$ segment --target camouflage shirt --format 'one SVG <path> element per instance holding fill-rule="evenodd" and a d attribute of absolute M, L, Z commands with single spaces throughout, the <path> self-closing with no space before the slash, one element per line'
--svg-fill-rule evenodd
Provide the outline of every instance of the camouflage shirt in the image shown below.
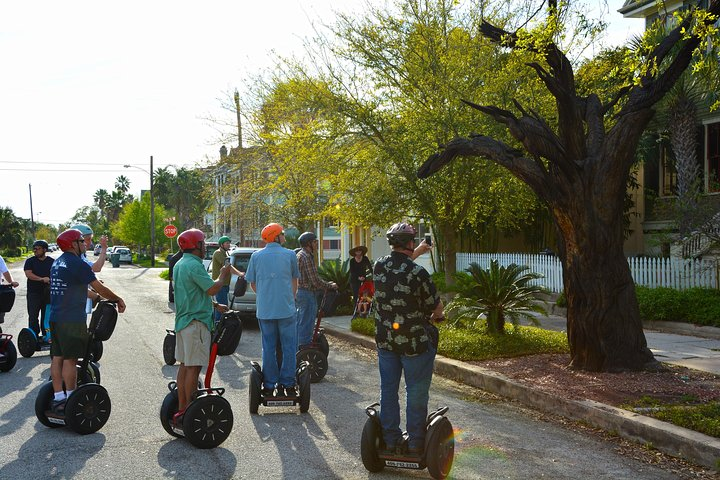
<path fill-rule="evenodd" d="M 376 290 L 373 300 L 377 347 L 405 355 L 416 355 L 427 351 L 429 339 L 428 332 L 430 314 L 441 301 L 428 272 L 422 267 L 413 262 L 405 253 L 393 252 L 388 256 L 378 259 L 374 266 L 373 277 Z"/>

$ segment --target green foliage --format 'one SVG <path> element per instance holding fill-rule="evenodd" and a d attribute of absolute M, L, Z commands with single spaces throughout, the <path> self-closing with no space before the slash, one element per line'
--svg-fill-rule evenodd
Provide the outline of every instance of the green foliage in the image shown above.
<path fill-rule="evenodd" d="M 537 325 L 537 320 L 531 313 L 547 314 L 544 308 L 536 302 L 536 295 L 547 291 L 543 286 L 529 284 L 532 281 L 543 277 L 539 274 L 528 271 L 529 267 L 512 264 L 506 267 L 500 266 L 497 260 L 492 260 L 488 269 L 483 269 L 476 263 L 472 263 L 467 269 L 469 275 L 457 275 L 455 289 L 459 294 L 445 309 L 446 315 L 450 316 L 455 326 L 462 327 L 464 319 L 484 320 L 488 333 L 503 333 L 506 318 L 510 319 L 516 328 L 520 318 L 526 318 Z"/>
<path fill-rule="evenodd" d="M 165 269 L 160 272 L 158 276 L 163 279 L 169 281 L 169 269 Z"/>
<path fill-rule="evenodd" d="M 715 289 L 695 288 L 684 290 L 677 290 L 669 288 L 652 288 L 637 286 L 636 292 L 640 309 L 641 319 L 645 321 L 672 321 L 720 327 L 720 291 Z"/>
<path fill-rule="evenodd" d="M 123 209 L 117 222 L 113 225 L 111 229 L 113 237 L 128 246 L 132 245 L 138 248 L 143 248 L 151 243 L 150 220 L 150 207 L 149 194 L 146 194 L 140 202 L 136 200 L 126 205 Z M 164 226 L 162 219 L 166 216 L 166 212 L 163 206 L 156 204 L 154 209 L 155 223 L 155 238 L 158 243 L 164 238 L 163 230 Z"/>
<path fill-rule="evenodd" d="M 697 399 L 687 395 L 679 401 L 671 403 L 648 396 L 644 396 L 638 400 L 629 404 L 622 405 L 622 408 L 630 410 L 641 408 L 642 414 L 711 436 L 720 438 L 720 402 L 711 402 L 703 404 L 696 404 Z"/>
<path fill-rule="evenodd" d="M 13 256 L 18 254 L 18 248 L 23 245 L 24 230 L 22 220 L 15 215 L 12 209 L 8 207 L 4 207 L 0 209 L 0 250 L 6 251 L 9 256 Z"/>
<path fill-rule="evenodd" d="M 508 335 L 489 334 L 477 322 L 469 328 L 459 328 L 448 325 L 440 325 L 440 340 L 438 353 L 449 358 L 466 361 L 478 361 L 501 357 L 510 357 L 546 353 L 569 353 L 569 348 L 566 334 L 532 327 L 514 327 Z M 369 336 L 375 336 L 375 324 L 373 318 L 354 318 L 351 324 L 351 330 Z"/>
<path fill-rule="evenodd" d="M 338 286 L 338 298 L 335 305 L 342 306 L 346 306 L 351 304 L 352 292 L 349 280 L 349 270 L 346 263 L 341 262 L 339 258 L 332 260 L 325 260 L 318 266 L 318 275 L 324 280 L 330 282 L 335 282 Z"/>
<path fill-rule="evenodd" d="M 561 292 L 556 300 L 555 304 L 559 307 L 563 308 L 567 308 L 567 300 L 564 292 Z"/>

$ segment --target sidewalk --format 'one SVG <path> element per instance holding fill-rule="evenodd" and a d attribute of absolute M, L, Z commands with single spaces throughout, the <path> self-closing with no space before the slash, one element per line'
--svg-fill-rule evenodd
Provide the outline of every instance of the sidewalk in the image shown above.
<path fill-rule="evenodd" d="M 437 355 L 435 365 L 436 373 L 505 397 L 511 398 L 534 408 L 574 420 L 583 421 L 641 444 L 648 445 L 670 455 L 683 457 L 699 464 L 716 469 L 720 468 L 720 440 L 709 436 L 648 417 L 589 400 L 576 401 L 559 398 L 516 382 L 496 372 Z M 692 333 L 699 332 L 691 326 L 663 325 L 652 324 L 645 327 L 646 339 L 657 360 L 690 368 L 720 374 L 720 329 L 702 330 L 701 333 L 716 337 L 710 339 L 697 336 L 662 332 L 653 329 L 660 328 Z M 323 325 L 329 334 L 369 348 L 375 348 L 375 339 L 350 331 L 351 315 L 323 318 Z M 552 315 L 548 317 L 539 317 L 542 328 L 564 332 L 566 325 L 566 317 Z"/>

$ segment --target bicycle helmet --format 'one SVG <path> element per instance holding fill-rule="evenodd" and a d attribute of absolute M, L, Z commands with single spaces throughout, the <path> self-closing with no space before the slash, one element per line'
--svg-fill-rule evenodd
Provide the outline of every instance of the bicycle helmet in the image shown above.
<path fill-rule="evenodd" d="M 83 242 L 83 235 L 81 231 L 77 229 L 67 229 L 58 235 L 56 242 L 61 250 L 65 252 L 72 250 L 72 246 L 75 241 Z"/>
<path fill-rule="evenodd" d="M 79 230 L 82 234 L 83 236 L 88 235 L 93 235 L 93 231 L 88 225 L 82 224 L 76 224 L 69 228 Z"/>
<path fill-rule="evenodd" d="M 304 232 L 298 237 L 298 241 L 301 246 L 303 248 L 310 245 L 313 241 L 317 240 L 317 236 L 314 233 L 310 232 Z"/>
<path fill-rule="evenodd" d="M 231 239 L 227 236 L 221 236 L 218 241 L 219 245 L 221 245 L 226 242 L 231 242 Z"/>
<path fill-rule="evenodd" d="M 202 249 L 202 246 L 205 239 L 205 234 L 201 230 L 197 229 L 190 229 L 182 232 L 178 237 L 178 244 L 181 250 L 185 251 L 186 250 Z"/>
<path fill-rule="evenodd" d="M 386 232 L 386 236 L 390 245 L 393 246 L 405 247 L 410 241 L 414 239 L 416 235 L 416 231 L 412 225 L 405 223 L 396 223 L 390 227 L 390 229 Z"/>
<path fill-rule="evenodd" d="M 280 224 L 276 223 L 270 223 L 263 228 L 261 232 L 261 239 L 267 243 L 271 243 L 275 241 L 279 235 L 283 234 L 283 228 Z"/>
<path fill-rule="evenodd" d="M 49 248 L 49 244 L 44 240 L 37 240 L 32 244 L 33 249 L 37 247 L 41 247 L 47 251 Z"/>

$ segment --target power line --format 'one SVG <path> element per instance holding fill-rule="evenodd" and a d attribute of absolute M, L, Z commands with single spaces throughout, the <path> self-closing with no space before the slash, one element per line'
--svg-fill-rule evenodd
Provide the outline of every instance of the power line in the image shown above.
<path fill-rule="evenodd" d="M 23 164 L 37 164 L 60 165 L 97 165 L 118 166 L 122 166 L 129 163 L 116 163 L 90 162 L 59 162 L 37 161 L 22 161 L 4 160 L 3 164 L 4 163 Z M 130 164 L 141 166 L 145 164 Z"/>

